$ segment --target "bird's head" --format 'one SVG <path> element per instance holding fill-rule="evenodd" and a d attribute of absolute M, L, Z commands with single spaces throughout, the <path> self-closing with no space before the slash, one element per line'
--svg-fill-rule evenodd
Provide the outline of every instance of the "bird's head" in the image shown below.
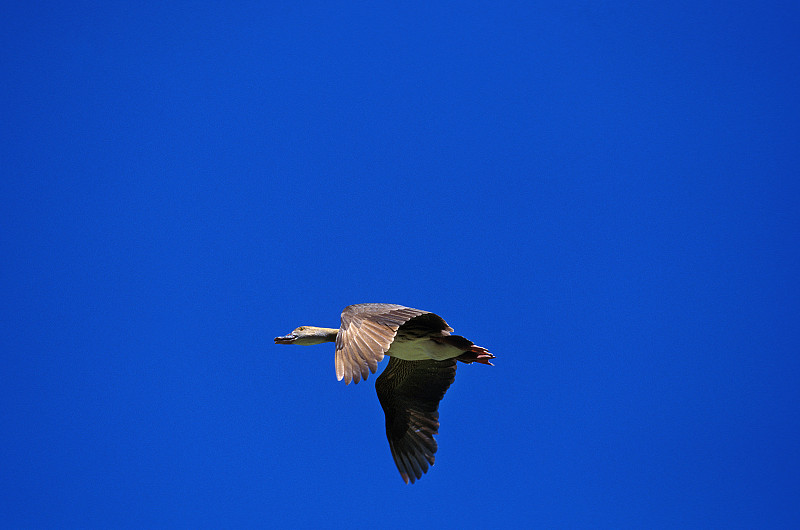
<path fill-rule="evenodd" d="M 287 335 L 274 338 L 275 344 L 317 345 L 327 342 L 335 342 L 338 329 L 316 327 L 314 326 L 300 326 Z"/>

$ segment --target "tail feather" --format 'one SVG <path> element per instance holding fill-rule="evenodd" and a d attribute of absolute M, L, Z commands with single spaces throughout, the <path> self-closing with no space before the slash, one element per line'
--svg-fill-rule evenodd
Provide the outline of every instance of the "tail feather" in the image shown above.
<path fill-rule="evenodd" d="M 432 339 L 441 343 L 451 345 L 464 351 L 464 353 L 455 359 L 468 364 L 474 362 L 487 365 L 494 365 L 489 361 L 496 357 L 485 348 L 477 345 L 464 337 L 456 335 L 448 335 Z"/>

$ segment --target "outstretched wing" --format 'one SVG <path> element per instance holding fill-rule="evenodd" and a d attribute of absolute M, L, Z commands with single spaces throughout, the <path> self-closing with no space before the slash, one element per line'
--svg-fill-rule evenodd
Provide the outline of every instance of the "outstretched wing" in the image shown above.
<path fill-rule="evenodd" d="M 362 379 L 366 380 L 370 372 L 375 373 L 378 365 L 394 339 L 399 327 L 414 317 L 429 314 L 442 322 L 445 328 L 452 331 L 441 318 L 425 311 L 392 304 L 369 303 L 348 306 L 343 311 L 341 317 L 341 325 L 336 341 L 335 364 L 338 381 L 344 378 L 347 385 L 353 380 L 356 384 Z"/>
<path fill-rule="evenodd" d="M 386 432 L 393 458 L 404 481 L 413 483 L 425 473 L 434 462 L 434 455 L 439 446 L 432 435 L 438 434 L 439 420 L 438 406 L 448 388 L 454 380 L 456 369 L 456 359 L 440 361 L 431 360 L 417 361 L 407 361 L 393 357 L 383 372 L 376 380 L 376 390 L 386 417 Z"/>

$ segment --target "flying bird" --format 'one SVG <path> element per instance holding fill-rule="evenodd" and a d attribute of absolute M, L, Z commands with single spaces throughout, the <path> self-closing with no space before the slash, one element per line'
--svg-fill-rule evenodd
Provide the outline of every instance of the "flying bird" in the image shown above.
<path fill-rule="evenodd" d="M 450 334 L 454 331 L 440 316 L 430 312 L 394 304 L 367 303 L 348 306 L 342 311 L 340 329 L 303 326 L 297 328 L 289 334 L 274 339 L 276 344 L 314 345 L 335 341 L 335 366 L 338 380 L 344 379 L 346 384 L 366 380 L 370 372 L 375 373 L 379 362 L 387 355 L 391 358 L 386 368 L 376 380 L 375 387 L 386 418 L 386 433 L 393 458 L 404 481 L 414 483 L 434 464 L 434 455 L 438 447 L 433 435 L 438 434 L 438 406 L 455 377 L 456 361 L 490 365 L 494 355 L 464 337 Z"/>

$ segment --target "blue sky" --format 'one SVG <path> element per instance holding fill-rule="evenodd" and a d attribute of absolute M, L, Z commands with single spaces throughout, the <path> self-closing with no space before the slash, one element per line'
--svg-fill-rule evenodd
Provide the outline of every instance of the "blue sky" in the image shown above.
<path fill-rule="evenodd" d="M 4 370 L 0 371 L 2 520 L 10 527 L 382 527 L 435 526 L 464 527 L 790 527 L 800 525 L 800 399 L 798 235 L 800 109 L 799 8 L 787 2 L 694 2 L 658 3 L 410 3 L 394 6 L 371 3 L 48 3 L 3 7 L 0 166 Z M 276 347 L 271 339 L 305 323 L 336 328 L 342 307 L 359 302 L 395 302 L 437 312 L 459 332 L 498 355 L 494 367 L 462 365 L 442 405 L 437 465 L 413 487 L 404 485 L 391 460 L 373 380 L 349 387 L 335 379 L 332 346 Z"/>

